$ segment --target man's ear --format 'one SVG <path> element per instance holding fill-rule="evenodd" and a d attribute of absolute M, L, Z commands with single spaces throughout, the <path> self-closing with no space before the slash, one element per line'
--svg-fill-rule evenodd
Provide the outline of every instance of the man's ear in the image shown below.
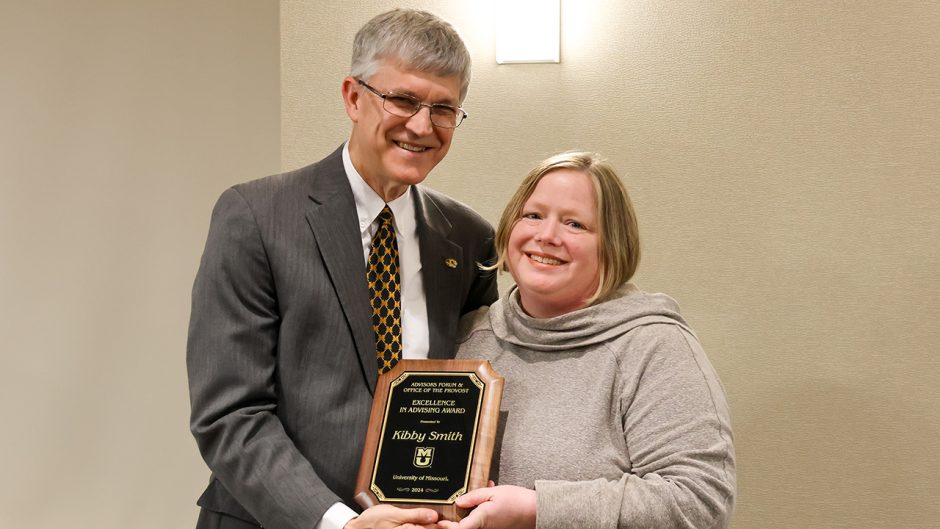
<path fill-rule="evenodd" d="M 343 81 L 341 86 L 342 94 L 347 114 L 353 123 L 358 122 L 360 109 L 359 108 L 359 98 L 361 94 L 359 90 L 358 80 L 348 75 Z"/>

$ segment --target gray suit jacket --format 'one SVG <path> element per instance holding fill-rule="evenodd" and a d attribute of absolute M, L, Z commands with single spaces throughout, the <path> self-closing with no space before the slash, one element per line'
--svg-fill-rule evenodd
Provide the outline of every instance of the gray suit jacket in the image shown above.
<path fill-rule="evenodd" d="M 202 507 L 274 529 L 312 529 L 332 503 L 343 500 L 350 507 L 377 374 L 368 290 L 355 204 L 338 150 L 320 162 L 298 170 L 234 186 L 223 193 L 213 212 L 207 242 L 194 286 L 187 355 L 192 410 L 191 429 L 213 476 L 199 503 Z M 421 186 L 409 190 L 414 194 L 430 331 L 430 357 L 453 358 L 458 316 L 496 300 L 496 274 L 478 271 L 477 263 L 494 260 L 493 230 L 480 216 L 462 204 Z M 457 259 L 457 268 L 445 266 L 446 259 Z"/>

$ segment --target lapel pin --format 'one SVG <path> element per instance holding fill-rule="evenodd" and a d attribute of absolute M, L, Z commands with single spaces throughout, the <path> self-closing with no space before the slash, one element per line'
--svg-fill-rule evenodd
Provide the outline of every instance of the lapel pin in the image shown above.
<path fill-rule="evenodd" d="M 453 269 L 457 267 L 458 263 L 456 259 L 452 258 L 445 258 L 444 262 L 446 266 Z"/>

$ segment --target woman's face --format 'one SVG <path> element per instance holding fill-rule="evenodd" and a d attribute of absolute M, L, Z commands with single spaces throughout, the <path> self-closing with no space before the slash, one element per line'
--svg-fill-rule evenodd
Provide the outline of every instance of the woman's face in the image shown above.
<path fill-rule="evenodd" d="M 518 286 L 523 309 L 536 319 L 556 316 L 584 307 L 599 285 L 599 272 L 597 206 L 594 186 L 589 176 L 580 171 L 569 169 L 556 169 L 544 175 L 523 207 L 520 218 L 515 224 L 510 234 L 507 251 L 507 265 Z"/>

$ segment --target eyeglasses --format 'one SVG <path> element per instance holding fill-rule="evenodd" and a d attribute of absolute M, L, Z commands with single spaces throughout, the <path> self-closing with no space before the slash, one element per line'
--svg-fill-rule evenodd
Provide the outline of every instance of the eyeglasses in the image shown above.
<path fill-rule="evenodd" d="M 383 109 L 391 114 L 401 117 L 411 117 L 415 115 L 424 107 L 429 108 L 430 120 L 433 125 L 442 128 L 457 128 L 468 115 L 462 108 L 439 103 L 427 104 L 410 95 L 391 93 L 382 93 L 362 80 L 357 78 L 358 83 L 383 100 Z"/>

